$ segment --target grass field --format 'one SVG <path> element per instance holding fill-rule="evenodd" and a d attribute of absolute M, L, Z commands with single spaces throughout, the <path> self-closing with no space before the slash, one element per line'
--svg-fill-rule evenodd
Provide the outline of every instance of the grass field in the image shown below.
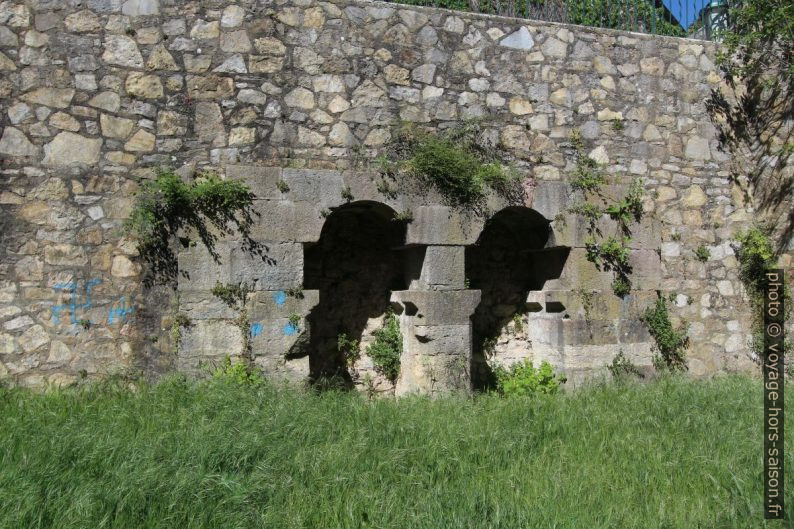
<path fill-rule="evenodd" d="M 359 395 L 336 393 L 317 394 L 288 388 L 185 383 L 176 379 L 131 391 L 107 385 L 42 394 L 16 389 L 0 389 L 0 527 L 5 528 L 161 528 L 510 528 L 764 528 L 762 505 L 762 395 L 760 382 L 737 376 L 697 382 L 669 378 L 645 385 L 601 385 L 568 394 L 537 398 L 503 399 L 493 396 L 368 401 Z M 792 527 L 791 504 L 787 521 L 768 527 Z M 794 473 L 794 460 L 786 458 L 789 479 Z M 794 451 L 790 434 L 787 439 L 789 457 Z M 794 492 L 794 481 L 787 479 L 787 489 Z"/>

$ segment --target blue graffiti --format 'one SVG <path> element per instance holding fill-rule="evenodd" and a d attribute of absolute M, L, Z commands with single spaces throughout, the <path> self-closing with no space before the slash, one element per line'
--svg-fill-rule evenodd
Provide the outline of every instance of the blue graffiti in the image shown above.
<path fill-rule="evenodd" d="M 108 311 L 108 324 L 112 324 L 116 321 L 125 322 L 128 315 L 133 313 L 135 309 L 132 305 L 127 305 L 126 297 L 121 296 Z"/>
<path fill-rule="evenodd" d="M 250 330 L 250 334 L 252 338 L 262 334 L 263 330 L 263 325 L 260 323 L 253 323 L 251 326 Z"/>
<path fill-rule="evenodd" d="M 296 326 L 291 323 L 287 323 L 283 328 L 283 333 L 288 336 L 292 336 L 296 334 L 299 330 L 297 326 Z"/>
<path fill-rule="evenodd" d="M 286 293 L 282 291 L 277 291 L 279 292 L 275 292 L 273 296 L 275 301 L 277 305 L 281 306 L 282 305 L 286 302 L 286 297 L 287 299 Z"/>
<path fill-rule="evenodd" d="M 84 302 L 78 303 L 77 282 L 57 283 L 53 286 L 53 290 L 70 292 L 70 302 L 67 304 L 59 304 L 52 307 L 52 313 L 53 321 L 56 325 L 60 323 L 61 313 L 67 309 L 70 314 L 70 321 L 73 325 L 78 323 L 77 313 L 78 309 L 87 309 L 92 308 L 91 291 L 94 286 L 102 282 L 98 279 L 93 279 L 85 282 L 84 289 Z"/>

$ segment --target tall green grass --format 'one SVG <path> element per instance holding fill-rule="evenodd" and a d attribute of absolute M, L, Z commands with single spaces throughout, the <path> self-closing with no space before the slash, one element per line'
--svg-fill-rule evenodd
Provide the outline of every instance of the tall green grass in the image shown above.
<path fill-rule="evenodd" d="M 759 382 L 741 376 L 694 382 L 671 378 L 645 385 L 599 386 L 563 395 L 505 399 L 490 396 L 367 401 L 360 395 L 329 392 L 320 394 L 272 386 L 244 387 L 227 384 L 192 384 L 176 379 L 132 391 L 106 386 L 41 394 L 15 389 L 0 389 L 0 528 L 122 528 L 490 528 L 764 528 L 762 505 L 762 389 Z M 789 457 L 787 488 L 793 490 L 794 465 Z M 789 455 L 794 454 L 794 444 L 788 436 Z"/>

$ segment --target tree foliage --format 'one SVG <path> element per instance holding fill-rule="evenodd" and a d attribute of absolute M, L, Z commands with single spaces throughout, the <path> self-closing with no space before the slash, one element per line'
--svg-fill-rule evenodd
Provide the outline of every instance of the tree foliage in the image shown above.
<path fill-rule="evenodd" d="M 714 89 L 707 105 L 718 128 L 721 147 L 735 156 L 734 161 L 747 160 L 744 164 L 735 163 L 734 180 L 743 186 L 746 200 L 751 201 L 764 218 L 775 220 L 776 229 L 773 235 L 778 251 L 786 246 L 794 233 L 794 210 L 791 198 L 794 194 L 794 175 L 790 163 L 794 157 L 794 139 L 792 135 L 794 114 L 794 3 L 789 0 L 744 0 L 729 11 L 729 29 L 718 34 L 723 46 L 717 57 L 725 82 L 722 87 Z"/>

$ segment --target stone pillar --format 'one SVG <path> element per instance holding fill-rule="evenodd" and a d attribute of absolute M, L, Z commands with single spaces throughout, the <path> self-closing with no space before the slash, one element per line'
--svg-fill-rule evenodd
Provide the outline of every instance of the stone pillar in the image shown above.
<path fill-rule="evenodd" d="M 391 299 L 399 311 L 403 338 L 403 354 L 401 362 L 401 372 L 395 390 L 396 395 L 411 393 L 435 394 L 456 391 L 471 391 L 470 369 L 472 352 L 471 317 L 480 300 L 480 290 L 408 290 L 393 292 Z"/>

